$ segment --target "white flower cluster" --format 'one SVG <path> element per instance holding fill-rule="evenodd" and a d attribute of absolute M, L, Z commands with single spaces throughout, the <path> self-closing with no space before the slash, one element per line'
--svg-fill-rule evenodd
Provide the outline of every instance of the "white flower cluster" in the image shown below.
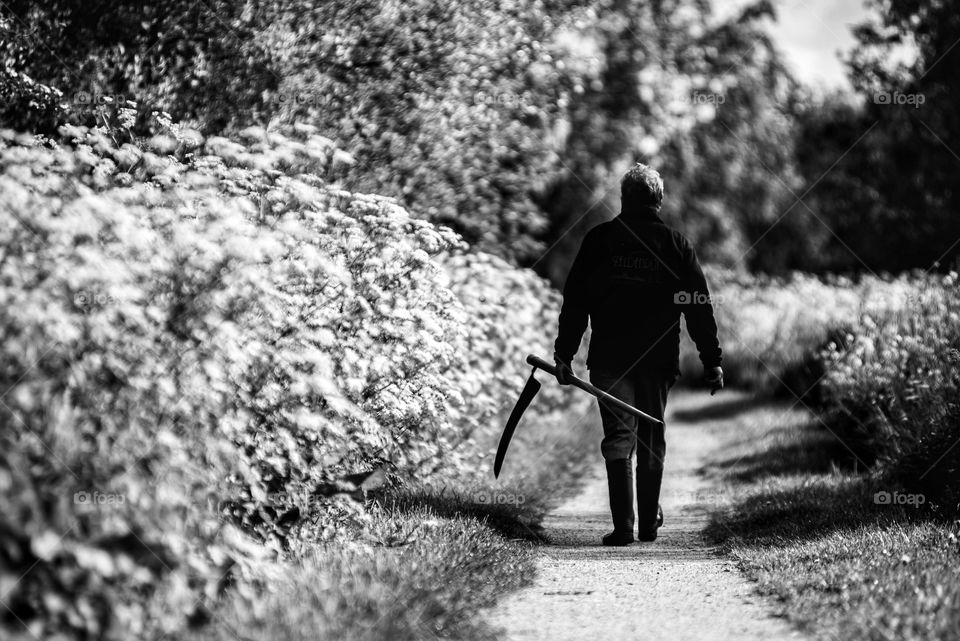
<path fill-rule="evenodd" d="M 152 139 L 143 149 L 129 143 L 117 147 L 103 131 L 72 127 L 64 130 L 73 146 L 46 146 L 7 132 L 2 155 L 3 277 L 4 360 L 9 364 L 15 397 L 28 404 L 69 403 L 80 395 L 99 408 L 121 400 L 145 422 L 153 414 L 175 416 L 219 431 L 250 452 L 244 481 L 264 492 L 292 479 L 314 482 L 380 457 L 405 470 L 442 457 L 508 406 L 524 371 L 523 356 L 530 351 L 549 354 L 547 326 L 555 317 L 559 297 L 541 280 L 489 256 L 466 252 L 454 233 L 413 218 L 389 199 L 347 193 L 325 185 L 319 176 L 334 154 L 332 143 L 306 131 L 306 141 L 250 130 L 243 133 L 247 144 L 219 139 L 187 143 L 194 160 L 182 162 L 168 152 L 196 137 L 178 132 L 179 143 Z M 129 422 L 132 416 L 75 416 L 70 419 L 81 432 L 87 422 Z M 56 379 L 36 363 L 59 362 Z M 105 378 L 119 382 L 110 388 L 100 385 Z"/>
<path fill-rule="evenodd" d="M 549 355 L 549 327 L 558 311 L 558 297 L 543 280 L 489 256 L 469 252 L 453 232 L 413 218 L 391 199 L 347 193 L 323 181 L 328 167 L 346 154 L 312 130 L 300 128 L 287 136 L 250 128 L 237 140 L 207 139 L 181 126 L 174 134 L 162 128 L 150 141 L 117 144 L 107 130 L 68 127 L 62 145 L 0 131 L 0 386 L 5 388 L 0 468 L 12 477 L 10 497 L 44 497 L 53 488 L 105 488 L 126 498 L 106 517 L 78 513 L 73 503 L 63 504 L 52 527 L 49 508 L 26 499 L 4 498 L 0 509 L 21 515 L 24 540 L 42 536 L 75 518 L 86 519 L 84 540 L 65 537 L 61 552 L 112 532 L 182 532 L 163 539 L 171 554 L 190 554 L 192 560 L 162 580 L 155 574 L 129 573 L 126 585 L 141 581 L 171 592 L 163 602 L 175 604 L 189 573 L 246 555 L 242 547 L 210 544 L 223 525 L 199 505 L 230 504 L 230 522 L 240 521 L 281 550 L 293 533 L 283 517 L 294 509 L 319 516 L 311 536 L 326 537 L 352 517 L 341 501 L 324 514 L 314 494 L 331 479 L 379 464 L 400 475 L 471 475 L 489 469 L 489 447 L 525 376 L 527 352 Z M 542 403 L 553 413 L 567 409 L 566 395 L 546 390 Z M 268 505 L 265 496 L 286 496 L 287 505 Z"/>
<path fill-rule="evenodd" d="M 862 276 L 855 281 L 847 278 L 824 279 L 798 273 L 785 278 L 766 278 L 712 269 L 708 272 L 724 349 L 724 365 L 735 384 L 768 389 L 793 385 L 793 394 L 816 391 L 816 397 L 837 428 L 865 441 L 881 456 L 897 456 L 929 432 L 943 428 L 960 395 L 960 300 L 956 285 L 957 275 L 907 274 L 896 277 Z M 696 351 L 687 343 L 683 356 L 687 368 L 696 372 Z"/>
<path fill-rule="evenodd" d="M 928 433 L 948 428 L 949 413 L 956 410 L 960 396 L 960 297 L 956 286 L 957 274 L 925 275 L 900 278 L 867 294 L 858 323 L 850 326 L 846 334 L 828 344 L 821 355 L 826 367 L 824 383 L 827 408 L 845 418 L 852 432 L 869 441 L 874 449 L 884 457 L 894 457 L 909 450 Z"/>

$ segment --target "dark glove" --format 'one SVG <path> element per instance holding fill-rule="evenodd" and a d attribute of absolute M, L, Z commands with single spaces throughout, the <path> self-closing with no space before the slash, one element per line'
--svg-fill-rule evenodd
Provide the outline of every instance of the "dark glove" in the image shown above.
<path fill-rule="evenodd" d="M 556 370 L 556 377 L 559 384 L 564 385 L 569 385 L 571 381 L 570 377 L 573 376 L 572 366 L 569 361 L 561 357 L 555 353 L 554 358 Z"/>
<path fill-rule="evenodd" d="M 711 388 L 711 396 L 724 387 L 724 377 L 722 368 L 718 366 L 717 367 L 705 368 L 704 372 L 705 380 Z"/>

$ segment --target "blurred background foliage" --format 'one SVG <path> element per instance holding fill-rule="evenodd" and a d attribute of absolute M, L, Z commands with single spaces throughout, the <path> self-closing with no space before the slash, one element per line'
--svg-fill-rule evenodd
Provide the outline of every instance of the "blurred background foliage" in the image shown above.
<path fill-rule="evenodd" d="M 13 0 L 3 8 L 2 125 L 50 132 L 64 119 L 93 121 L 91 105 L 113 96 L 138 101 L 141 125 L 158 109 L 210 136 L 257 125 L 282 129 L 296 122 L 314 125 L 353 155 L 338 164 L 336 178 L 347 189 L 396 197 L 416 215 L 450 226 L 475 246 L 537 271 L 559 285 L 586 228 L 619 212 L 617 176 L 634 161 L 652 162 L 663 170 L 669 192 L 664 215 L 686 231 L 710 263 L 773 273 L 796 269 L 818 272 L 893 271 L 951 263 L 958 253 L 949 243 L 960 234 L 953 186 L 959 122 L 951 99 L 957 91 L 960 21 L 946 2 L 875 2 L 875 20 L 856 29 L 860 46 L 849 55 L 854 91 L 821 96 L 795 81 L 761 24 L 776 11 L 764 0 L 721 22 L 713 18 L 708 0 L 627 0 L 409 1 L 220 0 L 155 2 L 55 0 L 43 3 Z M 924 94 L 924 105 L 877 104 L 880 93 Z M 916 52 L 905 59 L 889 54 L 899 48 Z"/>
<path fill-rule="evenodd" d="M 638 159 L 659 166 L 668 184 L 663 216 L 691 237 L 708 266 L 731 385 L 791 395 L 816 410 L 863 456 L 953 517 L 960 513 L 960 464 L 955 446 L 960 384 L 960 313 L 955 274 L 943 275 L 956 260 L 960 223 L 954 215 L 960 20 L 945 1 L 878 1 L 849 58 L 854 88 L 825 95 L 796 81 L 763 26 L 775 8 L 760 1 L 721 21 L 706 0 L 377 0 L 6 1 L 0 4 L 0 348 L 0 424 L 0 584 L 9 586 L 7 624 L 39 637 L 128 638 L 132 635 L 207 633 L 210 621 L 229 619 L 258 639 L 297 638 L 470 638 L 461 628 L 497 596 L 476 586 L 512 586 L 530 576 L 514 550 L 463 514 L 501 520 L 526 537 L 559 487 L 569 489 L 585 464 L 587 399 L 545 389 L 526 429 L 529 466 L 499 485 L 485 485 L 491 448 L 524 374 L 523 354 L 548 350 L 560 296 L 536 272 L 558 286 L 586 228 L 619 212 L 619 174 Z M 411 514 L 368 499 L 364 482 L 386 474 L 384 497 L 407 482 L 428 483 Z M 128 498 L 110 520 L 78 503 L 76 495 L 100 487 Z M 488 503 L 493 493 L 525 502 L 522 511 Z M 433 586 L 430 617 L 420 617 L 423 586 Z M 314 557 L 316 541 L 339 543 L 352 557 L 331 548 Z M 684 371 L 700 368 L 687 345 Z M 286 593 L 305 604 L 291 614 Z M 561 438 L 555 427 L 580 417 Z"/>

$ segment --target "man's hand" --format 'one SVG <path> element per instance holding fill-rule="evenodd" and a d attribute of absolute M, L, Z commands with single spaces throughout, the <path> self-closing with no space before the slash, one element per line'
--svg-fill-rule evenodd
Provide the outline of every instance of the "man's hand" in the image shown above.
<path fill-rule="evenodd" d="M 572 382 L 569 377 L 574 376 L 570 362 L 564 359 L 555 353 L 554 356 L 556 371 L 557 372 L 556 376 L 557 380 L 560 385 L 568 385 Z"/>
<path fill-rule="evenodd" d="M 705 380 L 710 386 L 711 392 L 711 396 L 724 387 L 724 379 L 722 367 L 716 366 L 718 367 L 705 368 Z"/>

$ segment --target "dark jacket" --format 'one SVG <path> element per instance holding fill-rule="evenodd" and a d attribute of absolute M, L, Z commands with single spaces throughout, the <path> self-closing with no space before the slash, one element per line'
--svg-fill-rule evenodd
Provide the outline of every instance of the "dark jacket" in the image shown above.
<path fill-rule="evenodd" d="M 587 368 L 622 374 L 633 368 L 662 371 L 671 374 L 679 371 L 680 314 L 685 315 L 688 332 L 695 343 L 704 367 L 720 366 L 721 354 L 714 315 L 705 278 L 693 248 L 685 237 L 664 224 L 653 208 L 638 207 L 591 229 L 585 237 L 565 283 L 555 353 L 569 363 L 577 350 L 589 318 L 592 329 Z"/>

